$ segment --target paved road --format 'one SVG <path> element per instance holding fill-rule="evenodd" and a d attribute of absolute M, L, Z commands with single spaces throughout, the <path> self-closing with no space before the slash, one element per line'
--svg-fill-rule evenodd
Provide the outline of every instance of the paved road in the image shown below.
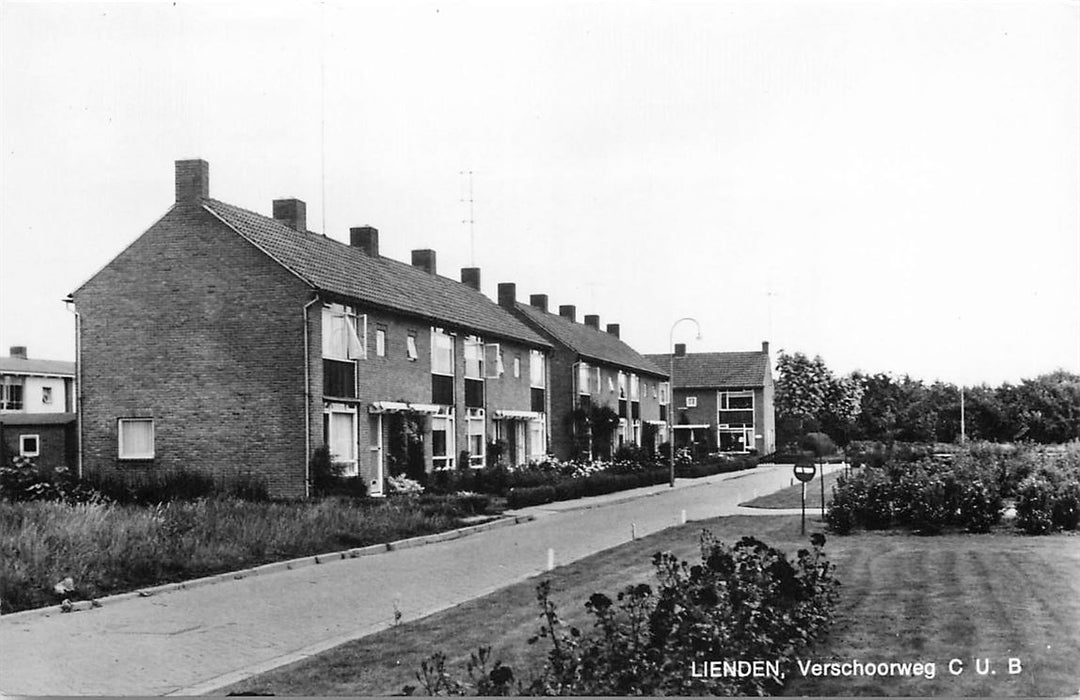
<path fill-rule="evenodd" d="M 260 672 L 388 627 L 397 608 L 407 622 L 528 578 L 546 568 L 549 548 L 554 550 L 555 565 L 565 564 L 630 540 L 632 524 L 639 536 L 679 524 L 684 509 L 689 521 L 748 511 L 736 504 L 789 485 L 791 467 L 781 466 L 678 483 L 677 488 L 652 487 L 632 493 L 526 509 L 536 520 L 425 546 L 274 573 L 147 597 L 111 602 L 101 608 L 68 614 L 0 619 L 0 693 L 7 695 L 153 695 L 206 693 Z"/>

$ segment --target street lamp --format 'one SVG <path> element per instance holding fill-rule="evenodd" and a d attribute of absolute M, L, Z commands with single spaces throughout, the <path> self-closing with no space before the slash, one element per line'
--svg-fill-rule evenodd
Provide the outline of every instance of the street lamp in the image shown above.
<path fill-rule="evenodd" d="M 674 342 L 674 331 L 677 325 L 685 320 L 693 322 L 697 330 L 696 340 L 701 340 L 700 325 L 697 320 L 691 317 L 683 317 L 674 322 L 669 333 L 669 388 L 667 420 L 668 424 L 669 464 L 669 486 L 673 489 L 675 482 L 674 452 L 673 412 L 674 406 L 674 359 L 675 355 Z"/>

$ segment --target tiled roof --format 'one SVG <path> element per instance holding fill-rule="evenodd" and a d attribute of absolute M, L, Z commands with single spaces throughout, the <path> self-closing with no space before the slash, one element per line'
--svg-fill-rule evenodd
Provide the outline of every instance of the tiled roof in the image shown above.
<path fill-rule="evenodd" d="M 526 318 L 547 333 L 557 341 L 573 350 L 586 359 L 624 367 L 659 376 L 666 377 L 668 372 L 651 362 L 614 335 L 542 310 L 533 306 L 517 302 L 516 308 Z"/>
<path fill-rule="evenodd" d="M 71 362 L 37 359 L 24 359 L 16 357 L 0 357 L 0 372 L 7 374 L 28 374 L 58 376 L 75 376 L 75 364 Z"/>
<path fill-rule="evenodd" d="M 760 351 L 739 352 L 690 353 L 675 357 L 673 384 L 674 388 L 749 387 L 764 386 L 768 375 L 769 361 L 767 353 Z M 670 354 L 650 354 L 645 356 L 661 367 L 669 367 Z"/>
<path fill-rule="evenodd" d="M 546 348 L 549 343 L 506 310 L 477 290 L 449 278 L 430 274 L 417 267 L 382 256 L 372 257 L 360 249 L 314 233 L 300 233 L 271 218 L 212 199 L 205 199 L 205 207 L 241 235 L 299 277 L 317 289 L 454 326 Z"/>
<path fill-rule="evenodd" d="M 8 425 L 37 426 L 35 425 L 61 425 L 70 423 L 76 421 L 76 414 L 72 412 L 68 413 L 8 413 L 0 414 L 0 423 Z"/>

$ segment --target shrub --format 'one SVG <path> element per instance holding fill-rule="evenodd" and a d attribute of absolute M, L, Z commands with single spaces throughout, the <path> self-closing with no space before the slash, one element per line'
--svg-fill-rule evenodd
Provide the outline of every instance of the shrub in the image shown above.
<path fill-rule="evenodd" d="M 982 533 L 989 532 L 990 528 L 999 521 L 1003 504 L 994 484 L 979 477 L 973 477 L 962 481 L 959 503 L 959 522 L 971 533 Z"/>
<path fill-rule="evenodd" d="M 545 640 L 550 646 L 543 670 L 517 682 L 517 692 L 535 695 L 762 695 L 779 690 L 797 655 L 829 627 L 838 594 L 832 566 L 823 553 L 824 536 L 812 536 L 812 550 L 801 549 L 793 562 L 783 553 L 749 536 L 729 547 L 703 531 L 700 564 L 691 565 L 666 552 L 652 557 L 658 581 L 655 588 L 645 583 L 630 585 L 614 596 L 593 593 L 584 604 L 594 623 L 590 631 L 565 626 L 551 597 L 550 581 L 543 581 L 536 587 L 542 627 L 529 643 Z M 464 694 L 474 692 L 509 695 L 515 672 L 499 663 L 487 672 L 487 647 L 470 657 L 468 680 L 458 680 L 445 668 L 445 655 L 437 652 L 424 663 L 417 677 L 426 693 Z M 695 672 L 696 662 L 725 659 L 777 659 L 780 675 L 772 677 L 707 678 Z"/>
<path fill-rule="evenodd" d="M 41 500 L 62 501 L 70 504 L 83 503 L 101 503 L 109 500 L 106 496 L 86 482 L 80 482 L 71 471 L 64 467 L 47 470 L 40 468 L 33 459 L 15 455 L 9 464 L 0 465 L 0 499 L 8 501 L 30 501 Z"/>
<path fill-rule="evenodd" d="M 1029 534 L 1047 534 L 1053 529 L 1053 519 L 1052 515 L 1054 487 L 1046 478 L 1040 475 L 1033 474 L 1022 480 L 1017 489 L 1017 525 Z"/>
<path fill-rule="evenodd" d="M 1080 523 L 1080 481 L 1072 479 L 1062 481 L 1055 489 L 1051 515 L 1052 524 L 1056 528 L 1075 531 Z"/>
<path fill-rule="evenodd" d="M 945 480 L 940 473 L 923 473 L 919 482 L 911 487 L 912 491 L 906 494 L 905 500 L 908 504 L 909 525 L 923 534 L 938 534 L 951 522 L 952 510 Z"/>
<path fill-rule="evenodd" d="M 893 517 L 893 503 L 892 499 L 893 489 L 892 483 L 887 475 L 878 470 L 868 470 L 862 474 L 860 479 L 853 482 L 859 485 L 855 494 L 855 519 L 868 529 L 886 529 L 891 525 Z"/>
<path fill-rule="evenodd" d="M 842 477 L 833 488 L 833 497 L 826 513 L 826 521 L 833 532 L 842 535 L 850 534 L 855 524 L 854 506 L 851 496 L 851 490 L 845 487 L 845 481 Z"/>

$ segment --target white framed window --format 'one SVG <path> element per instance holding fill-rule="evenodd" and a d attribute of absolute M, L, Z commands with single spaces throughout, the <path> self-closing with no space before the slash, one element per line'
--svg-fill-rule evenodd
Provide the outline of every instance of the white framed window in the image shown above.
<path fill-rule="evenodd" d="M 120 459 L 153 459 L 155 455 L 155 428 L 153 419 L 139 418 L 120 418 L 118 422 L 118 455 Z"/>
<path fill-rule="evenodd" d="M 670 402 L 670 386 L 668 382 L 662 382 L 659 384 L 658 399 L 660 405 L 668 405 Z"/>
<path fill-rule="evenodd" d="M 367 359 L 367 317 L 356 313 L 355 309 L 338 304 L 324 305 L 322 317 L 323 358 L 345 360 Z"/>
<path fill-rule="evenodd" d="M 433 469 L 450 469 L 454 467 L 455 441 L 454 419 L 452 413 L 432 416 L 432 441 Z"/>
<path fill-rule="evenodd" d="M 610 376 L 608 378 L 608 388 L 610 393 L 614 393 L 616 390 L 614 377 Z"/>
<path fill-rule="evenodd" d="M 0 381 L 0 410 L 22 410 L 23 406 L 23 379 L 19 377 L 4 376 Z"/>
<path fill-rule="evenodd" d="M 546 357 L 541 351 L 532 350 L 530 353 L 530 386 L 534 388 L 546 388 Z"/>
<path fill-rule="evenodd" d="M 440 328 L 431 328 L 431 353 L 432 373 L 441 375 L 454 376 L 454 337 Z"/>
<path fill-rule="evenodd" d="M 417 361 L 418 357 L 418 354 L 416 342 L 416 336 L 414 332 L 409 332 L 406 341 L 406 356 L 409 361 Z"/>
<path fill-rule="evenodd" d="M 719 392 L 718 401 L 720 410 L 752 410 L 754 407 L 754 398 L 753 391 L 748 390 L 742 391 L 725 391 Z"/>
<path fill-rule="evenodd" d="M 326 418 L 326 441 L 330 454 L 332 462 L 342 466 L 341 475 L 349 477 L 358 476 L 357 443 L 357 415 L 355 409 L 345 408 L 327 410 L 324 414 Z"/>
<path fill-rule="evenodd" d="M 521 364 L 521 359 L 520 355 L 515 355 L 513 363 L 513 374 L 515 379 L 520 378 Z"/>
<path fill-rule="evenodd" d="M 468 409 L 466 430 L 469 455 L 469 466 L 477 468 L 484 466 L 486 455 L 486 441 L 485 418 L 483 409 Z"/>
<path fill-rule="evenodd" d="M 42 387 L 42 396 L 41 398 L 42 404 L 49 405 L 52 403 L 53 397 L 53 387 Z"/>
<path fill-rule="evenodd" d="M 543 460 L 546 456 L 546 437 L 545 422 L 543 418 L 528 421 L 529 451 L 529 460 Z"/>
<path fill-rule="evenodd" d="M 23 434 L 19 436 L 19 454 L 23 457 L 35 457 L 40 455 L 40 437 L 36 434 Z"/>
<path fill-rule="evenodd" d="M 589 388 L 599 394 L 602 391 L 601 374 L 601 368 L 597 366 L 592 368 L 592 382 Z"/>
<path fill-rule="evenodd" d="M 686 396 L 685 399 L 685 408 L 694 408 L 698 405 L 696 396 Z"/>
<path fill-rule="evenodd" d="M 485 378 L 495 379 L 501 377 L 505 372 L 503 362 L 503 353 L 500 344 L 495 343 L 484 345 Z"/>
<path fill-rule="evenodd" d="M 465 368 L 464 377 L 471 379 L 482 379 L 484 376 L 484 362 L 485 348 L 482 340 L 475 336 L 465 336 L 464 341 L 464 358 Z"/>
<path fill-rule="evenodd" d="M 578 365 L 578 394 L 590 394 L 590 368 L 588 364 L 584 362 L 580 362 Z"/>
<path fill-rule="evenodd" d="M 635 374 L 630 374 L 630 401 L 640 401 L 640 377 Z"/>
<path fill-rule="evenodd" d="M 386 330 L 383 328 L 377 328 L 375 337 L 376 345 L 376 355 L 379 357 L 386 357 Z"/>
<path fill-rule="evenodd" d="M 618 399 L 627 399 L 627 376 L 624 372 L 620 371 L 617 376 L 618 384 Z"/>

